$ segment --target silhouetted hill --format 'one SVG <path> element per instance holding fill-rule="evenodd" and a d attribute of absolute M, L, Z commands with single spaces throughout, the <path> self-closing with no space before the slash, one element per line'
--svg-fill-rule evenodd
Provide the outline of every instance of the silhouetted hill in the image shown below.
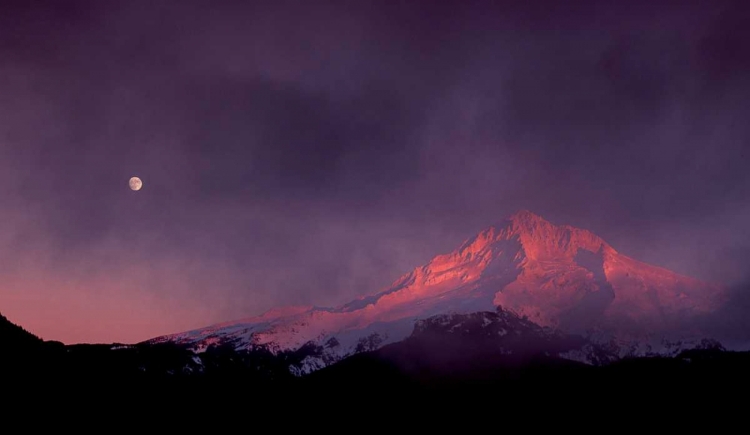
<path fill-rule="evenodd" d="M 729 397 L 732 391 L 743 392 L 750 386 L 750 352 L 729 352 L 712 342 L 705 344 L 705 348 L 684 351 L 673 357 L 658 356 L 620 359 L 597 365 L 581 363 L 561 358 L 568 350 L 580 347 L 579 338 L 546 331 L 533 323 L 499 310 L 498 313 L 474 313 L 467 315 L 440 316 L 418 323 L 413 334 L 407 340 L 385 346 L 375 351 L 358 354 L 311 374 L 303 380 L 306 389 L 313 391 L 324 389 L 338 396 L 351 397 L 363 395 L 370 397 L 387 396 L 398 402 L 446 405 L 446 401 L 458 400 L 457 406 L 547 407 L 552 400 L 559 409 L 572 405 L 570 400 L 580 400 L 592 406 L 619 403 L 631 396 L 640 403 L 661 401 L 690 400 L 696 403 L 705 403 L 710 396 L 718 400 Z M 464 399 L 485 397 L 480 403 L 465 404 Z M 596 349 L 601 353 L 607 349 Z"/>
<path fill-rule="evenodd" d="M 43 341 L 38 337 L 25 330 L 25 329 L 11 322 L 0 313 L 0 340 L 2 340 L 2 345 L 11 349 L 23 348 L 40 344 Z"/>
<path fill-rule="evenodd" d="M 417 322 L 413 332 L 406 340 L 386 346 L 374 352 L 357 354 L 321 372 L 310 374 L 311 379 L 323 379 L 348 385 L 356 385 L 360 381 L 373 383 L 374 388 L 390 385 L 392 379 L 407 379 L 418 384 L 429 386 L 445 383 L 515 378 L 531 367 L 552 369 L 559 367 L 576 368 L 585 364 L 561 358 L 563 354 L 583 348 L 587 343 L 583 338 L 540 327 L 534 323 L 511 312 L 498 308 L 497 312 L 481 312 L 465 314 L 439 315 Z"/>
<path fill-rule="evenodd" d="M 153 410 L 199 409 L 202 414 L 218 412 L 227 417 L 230 410 L 238 412 L 268 408 L 298 412 L 320 410 L 328 412 L 359 407 L 364 414 L 398 412 L 417 419 L 423 409 L 440 409 L 455 413 L 481 410 L 522 410 L 536 413 L 551 409 L 583 410 L 587 413 L 624 403 L 628 406 L 679 402 L 710 403 L 747 391 L 750 386 L 750 352 L 729 352 L 716 345 L 685 351 L 675 356 L 607 360 L 607 351 L 578 337 L 540 326 L 509 311 L 441 315 L 418 321 L 408 339 L 371 351 L 364 351 L 304 377 L 293 376 L 288 367 L 311 355 L 305 352 L 272 352 L 266 348 L 240 352 L 231 344 L 212 346 L 197 354 L 174 343 L 123 345 L 86 344 L 66 346 L 56 342 L 44 342 L 3 318 L 0 340 L 0 378 L 6 395 L 34 407 L 94 404 L 104 406 L 148 406 Z M 600 359 L 586 363 L 565 359 L 583 348 Z"/>
<path fill-rule="evenodd" d="M 36 364 L 44 364 L 47 356 L 47 350 L 50 346 L 38 337 L 27 331 L 23 328 L 11 322 L 0 313 L 0 378 L 10 378 L 16 376 L 21 372 L 27 373 L 35 371 Z"/>

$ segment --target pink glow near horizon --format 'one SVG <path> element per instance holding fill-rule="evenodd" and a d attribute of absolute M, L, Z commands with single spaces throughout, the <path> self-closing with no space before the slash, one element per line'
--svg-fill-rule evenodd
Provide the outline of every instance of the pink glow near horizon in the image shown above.
<path fill-rule="evenodd" d="M 4 282 L 0 303 L 3 308 L 2 313 L 13 322 L 46 340 L 54 340 L 66 343 L 98 342 L 105 343 L 113 342 L 132 343 L 142 341 L 163 334 L 202 326 L 214 320 L 211 316 L 213 310 L 189 300 L 177 300 L 159 297 L 156 292 L 135 280 L 97 277 L 79 281 L 73 280 L 66 282 L 58 278 L 31 278 L 27 276 Z M 140 271 L 131 269 L 128 273 L 145 275 L 150 272 L 146 269 Z M 172 285 L 188 285 L 183 281 L 177 281 Z"/>

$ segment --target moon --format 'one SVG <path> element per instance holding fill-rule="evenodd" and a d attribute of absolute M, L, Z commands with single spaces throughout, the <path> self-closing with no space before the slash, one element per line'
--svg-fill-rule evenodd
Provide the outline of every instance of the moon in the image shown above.
<path fill-rule="evenodd" d="M 141 179 L 137 177 L 131 177 L 129 181 L 129 186 L 131 190 L 136 191 L 140 190 L 141 189 L 143 184 Z"/>

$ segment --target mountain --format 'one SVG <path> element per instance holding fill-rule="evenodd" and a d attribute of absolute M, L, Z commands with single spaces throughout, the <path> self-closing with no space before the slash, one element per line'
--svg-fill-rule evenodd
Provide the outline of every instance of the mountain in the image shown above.
<path fill-rule="evenodd" d="M 355 422 L 397 415 L 399 423 L 411 417 L 424 426 L 424 409 L 440 410 L 440 424 L 444 425 L 444 415 L 467 416 L 483 410 L 511 412 L 513 416 L 563 411 L 579 420 L 604 411 L 632 408 L 633 395 L 626 392 L 648 392 L 638 397 L 640 408 L 657 409 L 665 403 L 682 410 L 678 403 L 700 404 L 700 410 L 722 398 L 735 404 L 737 393 L 750 385 L 750 352 L 730 352 L 711 342 L 673 356 L 614 359 L 610 351 L 583 338 L 540 325 L 499 306 L 495 312 L 438 315 L 416 321 L 411 334 L 405 339 L 368 352 L 360 352 L 307 375 L 296 377 L 289 370 L 310 348 L 270 353 L 267 349 L 237 350 L 230 341 L 196 354 L 174 343 L 124 345 L 114 344 L 80 345 L 33 341 L 38 344 L 24 349 L 1 347 L 0 376 L 5 395 L 13 399 L 8 403 L 26 409 L 32 404 L 35 410 L 63 410 L 67 405 L 97 410 L 138 408 L 169 419 L 171 424 L 189 408 L 201 413 L 181 420 L 194 424 L 208 414 L 213 426 L 250 410 L 264 418 L 275 418 L 279 410 L 293 409 L 306 425 L 311 421 L 348 421 L 339 419 L 352 414 Z M 606 364 L 584 364 L 568 359 L 569 353 L 589 348 L 589 353 L 608 360 Z M 0 345 L 7 345 L 6 336 L 0 328 Z M 4 364 L 15 359 L 20 364 Z"/>
<path fill-rule="evenodd" d="M 40 338 L 27 331 L 21 327 L 11 322 L 0 313 L 0 343 L 3 347 L 11 349 L 25 349 L 37 346 L 43 341 Z"/>
<path fill-rule="evenodd" d="M 376 351 L 359 353 L 331 366 L 315 372 L 302 379 L 307 383 L 341 387 L 354 386 L 358 390 L 384 389 L 425 386 L 433 388 L 445 386 L 446 381 L 454 381 L 465 385 L 473 381 L 482 382 L 517 377 L 520 371 L 527 371 L 555 373 L 559 369 L 574 369 L 587 365 L 565 359 L 565 353 L 590 345 L 585 339 L 540 326 L 511 312 L 498 307 L 495 312 L 478 312 L 466 314 L 444 314 L 418 320 L 411 335 L 402 341 L 384 346 Z"/>
<path fill-rule="evenodd" d="M 619 359 L 605 348 L 593 345 L 582 338 L 540 326 L 499 307 L 497 311 L 466 314 L 440 315 L 417 321 L 413 333 L 402 341 L 384 346 L 376 351 L 357 354 L 301 378 L 302 390 L 323 391 L 348 398 L 368 396 L 389 397 L 388 404 L 396 409 L 401 405 L 410 410 L 413 405 L 446 407 L 448 413 L 461 409 L 474 412 L 479 407 L 507 410 L 512 407 L 536 413 L 541 405 L 554 409 L 569 406 L 579 413 L 583 404 L 584 413 L 591 413 L 595 406 L 618 410 L 616 402 L 628 406 L 633 397 L 622 393 L 626 391 L 649 391 L 638 401 L 653 401 L 655 409 L 660 402 L 676 403 L 680 400 L 698 401 L 706 397 L 724 397 L 732 386 L 743 389 L 750 381 L 747 365 L 750 361 L 750 352 L 730 352 L 708 339 L 693 349 L 668 356 L 655 356 Z M 608 360 L 607 364 L 593 365 L 570 361 L 565 355 L 582 347 L 590 347 L 594 354 Z"/>
<path fill-rule="evenodd" d="M 385 346 L 374 352 L 362 353 L 352 357 L 352 361 L 369 356 L 388 359 L 392 364 L 400 367 L 414 379 L 426 374 L 437 377 L 445 377 L 460 370 L 480 378 L 485 378 L 484 371 L 502 368 L 522 367 L 534 362 L 568 360 L 568 354 L 587 348 L 602 360 L 596 363 L 611 362 L 618 358 L 607 349 L 594 345 L 581 336 L 568 334 L 557 329 L 543 327 L 500 306 L 493 312 L 478 312 L 463 314 L 444 314 L 417 320 L 412 333 L 405 340 Z M 576 365 L 571 362 L 565 362 L 570 365 Z"/>
<path fill-rule="evenodd" d="M 0 313 L 0 336 L 3 340 L 3 343 L 7 346 L 22 346 L 27 344 L 40 342 L 42 339 L 19 326 L 9 320 Z"/>
<path fill-rule="evenodd" d="M 565 225 L 555 225 L 528 211 L 520 211 L 467 240 L 453 252 L 435 257 L 427 264 L 404 275 L 385 290 L 334 308 L 304 307 L 289 307 L 272 310 L 260 316 L 153 339 L 149 343 L 171 342 L 185 345 L 199 352 L 212 345 L 230 345 L 238 349 L 264 348 L 275 352 L 308 349 L 311 355 L 291 370 L 300 373 L 312 372 L 352 354 L 377 349 L 387 344 L 402 340 L 412 333 L 416 321 L 440 314 L 493 311 L 498 305 L 541 326 L 557 328 L 572 333 L 602 332 L 607 337 L 613 334 L 619 337 L 644 337 L 673 330 L 695 316 L 713 312 L 723 303 L 726 294 L 722 288 L 629 258 L 589 231 Z"/>

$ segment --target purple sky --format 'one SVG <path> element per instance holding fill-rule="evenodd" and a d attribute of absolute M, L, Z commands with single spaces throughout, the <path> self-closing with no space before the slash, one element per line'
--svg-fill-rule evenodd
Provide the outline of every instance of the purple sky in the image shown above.
<path fill-rule="evenodd" d="M 672 7 L 656 2 L 493 2 L 354 2 L 90 1 L 5 1 L 0 8 L 0 312 L 46 339 L 66 341 L 132 341 L 257 314 L 273 306 L 287 304 L 335 305 L 385 286 L 402 274 L 518 209 L 526 208 L 552 221 L 591 229 L 626 255 L 702 279 L 736 285 L 747 280 L 750 261 L 750 32 L 747 2 L 706 1 L 699 5 Z M 143 190 L 132 193 L 126 182 L 135 174 L 144 180 Z"/>

